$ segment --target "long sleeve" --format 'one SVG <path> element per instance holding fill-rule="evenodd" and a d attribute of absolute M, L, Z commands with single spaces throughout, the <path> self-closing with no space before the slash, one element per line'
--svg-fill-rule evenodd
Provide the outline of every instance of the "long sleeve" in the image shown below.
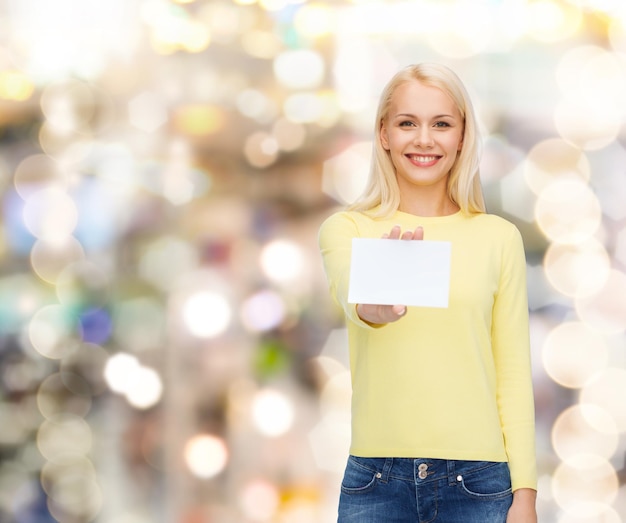
<path fill-rule="evenodd" d="M 329 284 L 331 296 L 343 310 L 347 319 L 364 328 L 373 328 L 358 317 L 356 310 L 356 305 L 348 303 L 349 282 L 351 255 L 352 239 L 359 236 L 358 226 L 347 213 L 336 213 L 323 222 L 319 232 L 319 245 L 325 271 Z"/>
<path fill-rule="evenodd" d="M 511 238 L 502 255 L 502 267 L 498 290 L 494 300 L 492 327 L 492 347 L 497 377 L 496 394 L 506 451 L 509 461 L 514 489 L 526 487 L 536 489 L 535 436 L 534 405 L 531 374 L 525 258 L 522 239 L 517 229 L 512 229 Z"/>

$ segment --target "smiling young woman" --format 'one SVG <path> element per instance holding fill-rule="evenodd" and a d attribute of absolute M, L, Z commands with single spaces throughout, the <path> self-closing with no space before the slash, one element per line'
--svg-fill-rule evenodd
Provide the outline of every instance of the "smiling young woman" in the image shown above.
<path fill-rule="evenodd" d="M 331 215 L 320 227 L 319 243 L 331 292 L 345 313 L 349 336 L 352 383 L 352 440 L 339 502 L 339 523 L 409 523 L 427 521 L 438 523 L 535 523 L 536 472 L 534 442 L 534 408 L 529 351 L 528 314 L 523 242 L 517 227 L 502 218 L 486 213 L 479 177 L 479 138 L 473 107 L 460 78 L 448 68 L 437 64 L 417 64 L 398 71 L 382 92 L 377 114 L 370 182 L 361 199 L 347 210 Z M 451 242 L 450 294 L 448 308 L 408 307 L 403 304 L 349 303 L 348 298 L 352 238 L 382 238 L 392 241 L 419 241 L 424 239 Z"/>
<path fill-rule="evenodd" d="M 389 113 L 381 123 L 380 137 L 383 148 L 388 151 L 396 172 L 396 177 L 400 194 L 399 210 L 424 215 L 449 214 L 458 211 L 459 207 L 447 197 L 446 191 L 448 175 L 452 168 L 462 145 L 463 129 L 463 119 L 458 109 L 451 98 L 438 88 L 425 85 L 417 81 L 401 84 L 396 90 L 391 102 Z"/>

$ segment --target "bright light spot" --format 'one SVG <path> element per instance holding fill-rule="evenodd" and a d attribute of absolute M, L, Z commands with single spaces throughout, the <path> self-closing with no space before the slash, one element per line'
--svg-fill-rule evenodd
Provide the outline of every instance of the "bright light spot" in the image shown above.
<path fill-rule="evenodd" d="M 59 242 L 64 243 L 74 230 L 78 222 L 78 210 L 73 200 L 65 191 L 50 186 L 35 193 L 26 201 L 24 208 L 24 221 L 26 226 L 36 237 L 51 243 Z"/>
<path fill-rule="evenodd" d="M 268 290 L 263 290 L 250 297 L 243 303 L 241 311 L 243 324 L 250 330 L 260 332 L 269 330 L 274 328 L 281 324 L 285 318 L 286 310 L 284 301 L 278 293 Z"/>
<path fill-rule="evenodd" d="M 342 152 L 326 161 L 323 166 L 322 191 L 343 204 L 351 204 L 362 194 L 366 187 L 369 176 L 372 148 L 371 142 L 360 142 L 352 145 Z"/>
<path fill-rule="evenodd" d="M 623 111 L 626 107 L 623 101 L 623 94 L 626 89 L 626 69 L 623 57 L 613 53 L 605 52 L 590 58 L 585 65 L 578 73 L 579 75 L 578 79 L 581 93 L 591 100 L 604 99 L 608 98 L 619 107 Z"/>
<path fill-rule="evenodd" d="M 184 134 L 195 137 L 205 137 L 218 131 L 224 125 L 224 113 L 218 108 L 210 105 L 194 104 L 178 107 L 173 116 L 173 121 L 175 128 Z"/>
<path fill-rule="evenodd" d="M 616 472 L 612 465 L 602 457 L 590 454 L 583 454 L 571 458 L 566 462 L 561 463 L 553 474 L 552 487 L 554 498 L 561 509 L 570 514 L 586 517 L 597 516 L 597 510 L 598 504 L 611 504 L 617 495 L 619 484 Z"/>
<path fill-rule="evenodd" d="M 263 8 L 269 11 L 278 11 L 286 7 L 290 2 L 290 0 L 258 0 L 259 5 Z"/>
<path fill-rule="evenodd" d="M 163 388 L 162 381 L 158 373 L 153 369 L 142 366 L 135 356 L 125 353 L 117 353 L 108 359 L 104 369 L 104 376 L 108 386 L 112 391 L 124 395 L 129 403 L 136 408 L 145 409 L 155 405 L 161 399 Z"/>
<path fill-rule="evenodd" d="M 323 414 L 331 414 L 338 418 L 342 418 L 344 421 L 349 422 L 351 406 L 352 390 L 350 372 L 345 369 L 331 376 L 330 376 L 324 385 L 320 395 L 320 408 Z"/>
<path fill-rule="evenodd" d="M 609 100 L 623 111 L 626 107 L 624 103 L 622 94 L 626 86 L 626 68 L 622 57 L 598 46 L 590 45 L 584 45 L 569 50 L 561 59 L 556 70 L 557 81 L 562 92 L 568 95 L 574 95 L 588 100 L 591 105 L 598 100 Z"/>
<path fill-rule="evenodd" d="M 170 54 L 178 50 L 182 50 L 193 53 L 202 51 L 210 45 L 211 35 L 209 28 L 201 22 L 193 18 L 183 8 L 167 8 L 167 4 L 160 4 L 153 2 L 153 10 L 146 8 L 145 15 L 146 21 L 151 27 L 151 42 L 154 49 L 161 54 Z"/>
<path fill-rule="evenodd" d="M 561 179 L 581 179 L 585 181 L 589 181 L 591 169 L 589 162 L 585 154 L 578 148 L 561 139 L 551 138 L 538 143 L 529 151 L 524 165 L 524 173 L 527 184 L 536 195 L 540 194 L 542 190 L 555 181 Z"/>
<path fill-rule="evenodd" d="M 232 311 L 229 303 L 222 295 L 214 292 L 204 291 L 193 295 L 189 297 L 183 307 L 183 317 L 186 324 L 193 335 L 202 338 L 209 338 L 217 336 L 225 331 L 231 320 Z"/>
<path fill-rule="evenodd" d="M 63 471 L 53 480 L 48 492 L 50 512 L 57 521 L 61 521 L 71 515 L 76 519 L 86 521 L 94 521 L 102 507 L 103 498 L 101 490 L 94 475 L 83 475 L 84 470 L 72 470 L 67 465 Z"/>
<path fill-rule="evenodd" d="M 85 253 L 81 244 L 73 236 L 68 236 L 64 242 L 50 243 L 38 239 L 31 250 L 30 258 L 33 271 L 44 281 L 51 283 L 55 283 L 60 273 L 68 266 L 85 258 Z"/>
<path fill-rule="evenodd" d="M 249 55 L 260 58 L 267 59 L 273 59 L 281 50 L 281 41 L 275 34 L 269 31 L 251 30 L 241 35 L 241 44 L 243 48 Z"/>
<path fill-rule="evenodd" d="M 608 35 L 611 46 L 615 51 L 623 53 L 626 52 L 626 18 L 623 14 L 622 17 L 614 17 L 609 21 Z"/>
<path fill-rule="evenodd" d="M 67 187 L 68 183 L 67 176 L 60 167 L 59 163 L 54 160 L 49 156 L 44 154 L 36 154 L 25 157 L 16 167 L 13 180 L 17 193 L 25 200 L 29 199 L 31 195 L 40 190 L 53 187 L 61 189 Z"/>
<path fill-rule="evenodd" d="M 442 25 L 437 28 L 432 28 L 427 34 L 429 44 L 437 51 L 444 56 L 452 58 L 467 58 L 478 54 L 487 47 L 492 37 L 496 24 L 493 19 L 493 9 L 479 3 L 458 3 L 446 5 L 439 13 L 439 17 L 435 19 L 433 26 L 438 22 Z M 443 18 L 447 23 L 440 23 Z"/>
<path fill-rule="evenodd" d="M 77 416 L 67 413 L 45 421 L 40 426 L 37 432 L 37 446 L 42 455 L 49 461 L 54 461 L 62 459 L 66 456 L 71 455 L 85 455 L 91 450 L 92 444 L 92 432 L 88 423 L 83 419 Z"/>
<path fill-rule="evenodd" d="M 280 495 L 276 486 L 268 481 L 259 479 L 249 483 L 243 488 L 239 498 L 239 502 L 245 515 L 254 521 L 271 521 L 277 510 L 280 504 Z"/>
<path fill-rule="evenodd" d="M 579 8 L 552 0 L 540 0 L 527 4 L 529 25 L 528 32 L 531 36 L 540 41 L 549 43 L 563 40 L 571 36 L 579 29 L 582 22 L 582 14 Z"/>
<path fill-rule="evenodd" d="M 135 356 L 125 353 L 117 353 L 109 358 L 105 366 L 104 373 L 105 380 L 112 391 L 123 394 L 132 387 L 133 383 L 140 367 L 139 361 Z"/>
<path fill-rule="evenodd" d="M 351 433 L 351 425 L 343 420 L 337 420 L 335 416 L 324 416 L 314 428 L 310 432 L 308 437 L 316 464 L 322 470 L 326 470 L 338 474 L 342 473 L 345 466 L 345 457 L 349 452 Z"/>
<path fill-rule="evenodd" d="M 78 342 L 75 338 L 76 319 L 68 309 L 61 305 L 48 305 L 38 310 L 32 317 L 28 326 L 28 335 L 34 349 L 43 356 L 52 359 L 60 359 L 71 353 L 76 347 Z"/>
<path fill-rule="evenodd" d="M 135 371 L 133 381 L 127 387 L 125 395 L 129 403 L 133 406 L 142 409 L 146 409 L 151 407 L 158 403 L 162 395 L 163 387 L 160 376 L 155 370 L 144 367 L 140 367 Z"/>
<path fill-rule="evenodd" d="M 261 267 L 268 278 L 277 282 L 286 282 L 295 280 L 302 275 L 304 268 L 304 255 L 300 246 L 288 240 L 279 239 L 270 242 L 263 247 L 260 258 Z"/>
<path fill-rule="evenodd" d="M 556 127 L 561 137 L 572 144 L 585 150 L 596 150 L 605 147 L 615 140 L 620 130 L 621 124 L 621 115 L 618 107 L 614 101 L 609 98 L 599 98 L 595 96 L 591 99 L 579 93 L 568 93 L 558 104 L 554 113 L 554 119 Z"/>
<path fill-rule="evenodd" d="M 300 9 L 299 9 L 294 18 L 294 27 L 299 33 L 305 36 L 314 38 L 324 36 L 332 33 L 336 25 L 335 14 L 335 10 L 331 9 L 328 5 L 313 2 L 309 2 Z"/>
<path fill-rule="evenodd" d="M 97 478 L 93 464 L 87 457 L 76 455 L 65 455 L 58 461 L 48 461 L 43 465 L 40 476 L 41 486 L 54 503 L 50 505 L 64 513 L 60 520 L 67 518 L 68 513 L 76 517 L 72 518 L 93 521 L 102 506 L 102 494 L 97 482 Z"/>
<path fill-rule="evenodd" d="M 307 89 L 314 88 L 320 85 L 324 77 L 325 67 L 324 61 L 321 55 L 317 52 L 306 49 L 286 51 L 278 55 L 274 61 L 274 72 L 277 79 L 281 84 L 288 88 L 295 89 Z"/>
<path fill-rule="evenodd" d="M 68 371 L 51 374 L 41 382 L 37 390 L 36 399 L 38 409 L 42 416 L 48 419 L 53 419 L 58 415 L 70 410 L 74 414 L 83 417 L 87 415 L 91 409 L 93 388 L 80 376 L 70 371 Z M 68 404 L 72 406 L 68 408 Z"/>
<path fill-rule="evenodd" d="M 543 363 L 547 373 L 555 381 L 564 387 L 581 388 L 594 373 L 605 368 L 608 360 L 608 351 L 602 335 L 584 324 L 577 322 L 566 322 L 558 325 L 549 333 L 545 340 L 542 353 Z"/>
<path fill-rule="evenodd" d="M 591 378 L 587 382 L 581 391 L 580 398 L 581 403 L 596 405 L 607 412 L 613 418 L 618 430 L 622 433 L 626 432 L 626 403 L 623 398 L 626 398 L 626 369 L 620 368 L 608 368 L 598 372 Z"/>
<path fill-rule="evenodd" d="M 289 431 L 293 423 L 294 417 L 294 407 L 292 401 L 285 395 L 281 392 L 269 389 L 265 389 L 257 393 L 254 398 L 252 406 L 252 413 L 254 422 L 259 431 L 266 436 L 274 437 L 282 435 Z"/>
<path fill-rule="evenodd" d="M 252 134 L 246 139 L 244 147 L 244 153 L 249 163 L 253 166 L 259 168 L 267 167 L 275 162 L 278 158 L 279 148 L 277 141 L 273 136 L 263 131 L 259 131 Z"/>
<path fill-rule="evenodd" d="M 546 251 L 544 258 L 544 266 L 546 277 L 555 289 L 566 296 L 575 297 L 581 297 L 588 296 L 597 292 L 604 286 L 610 274 L 611 266 L 611 261 L 608 253 L 602 244 L 593 237 L 583 242 L 575 245 L 551 243 Z"/>
<path fill-rule="evenodd" d="M 595 404 L 583 403 L 579 403 L 580 409 L 580 413 L 585 420 L 587 424 L 599 433 L 611 435 L 620 433 L 614 419 L 611 414 L 604 409 Z"/>
<path fill-rule="evenodd" d="M 130 123 L 139 129 L 148 132 L 153 132 L 164 125 L 167 121 L 168 117 L 167 109 L 164 99 L 156 93 L 146 91 L 136 96 L 128 102 L 128 106 Z"/>
<path fill-rule="evenodd" d="M 203 479 L 209 479 L 219 474 L 224 468 L 228 461 L 228 450 L 224 442 L 221 438 L 208 434 L 194 436 L 190 439 L 185 446 L 184 455 L 187 466 L 192 473 L 196 476 Z"/>
<path fill-rule="evenodd" d="M 607 53 L 605 49 L 601 47 L 593 45 L 584 45 L 574 47 L 566 51 L 562 56 L 559 61 L 555 72 L 557 83 L 561 92 L 565 94 L 579 89 L 581 81 L 581 72 L 589 62 L 596 57 L 601 56 Z"/>
<path fill-rule="evenodd" d="M 551 241 L 571 244 L 580 243 L 590 238 L 597 230 L 601 222 L 601 208 L 597 198 L 590 188 L 581 181 L 567 179 L 556 181 L 547 186 L 540 194 L 536 202 L 535 213 L 537 223 L 541 230 Z"/>
<path fill-rule="evenodd" d="M 588 454 L 610 459 L 616 451 L 619 438 L 617 432 L 600 432 L 588 423 L 583 412 L 583 405 L 575 405 L 562 412 L 556 420 L 552 428 L 552 444 L 560 460 L 567 461 L 581 454 Z M 609 416 L 605 412 L 605 417 Z"/>
<path fill-rule="evenodd" d="M 273 102 L 263 93 L 255 89 L 246 89 L 237 94 L 236 102 L 238 110 L 244 115 L 262 122 L 270 120 L 276 114 L 276 108 Z"/>
<path fill-rule="evenodd" d="M 22 73 L 15 71 L 4 71 L 0 73 L 0 99 L 15 101 L 23 101 L 29 99 L 32 95 L 34 91 L 34 86 L 30 78 Z"/>
<path fill-rule="evenodd" d="M 375 97 L 375 90 L 371 82 L 376 74 L 373 69 L 373 63 L 370 58 L 375 50 L 368 39 L 343 39 L 337 51 L 333 70 L 335 87 L 337 92 L 338 105 L 342 111 L 350 113 L 357 113 L 369 110 Z"/>
<path fill-rule="evenodd" d="M 581 320 L 590 326 L 606 334 L 616 334 L 626 330 L 626 288 L 626 274 L 617 270 L 611 270 L 601 289 L 591 295 L 578 296 L 575 303 L 576 311 Z"/>

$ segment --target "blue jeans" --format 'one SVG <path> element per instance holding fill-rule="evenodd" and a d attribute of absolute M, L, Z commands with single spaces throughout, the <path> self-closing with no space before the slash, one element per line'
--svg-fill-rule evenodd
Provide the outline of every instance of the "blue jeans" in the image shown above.
<path fill-rule="evenodd" d="M 339 523 L 504 523 L 512 501 L 512 491 L 508 463 L 481 461 L 459 461 L 435 459 L 383 458 L 366 458 L 350 456 L 342 483 L 339 505 Z"/>

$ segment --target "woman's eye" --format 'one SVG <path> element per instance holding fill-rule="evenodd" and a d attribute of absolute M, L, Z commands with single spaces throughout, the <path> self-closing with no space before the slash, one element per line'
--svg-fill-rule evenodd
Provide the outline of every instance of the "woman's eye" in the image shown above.
<path fill-rule="evenodd" d="M 446 122 L 440 121 L 435 123 L 435 127 L 450 127 L 450 124 Z"/>
<path fill-rule="evenodd" d="M 413 126 L 413 122 L 409 121 L 403 121 L 398 125 L 401 127 L 409 126 Z"/>

